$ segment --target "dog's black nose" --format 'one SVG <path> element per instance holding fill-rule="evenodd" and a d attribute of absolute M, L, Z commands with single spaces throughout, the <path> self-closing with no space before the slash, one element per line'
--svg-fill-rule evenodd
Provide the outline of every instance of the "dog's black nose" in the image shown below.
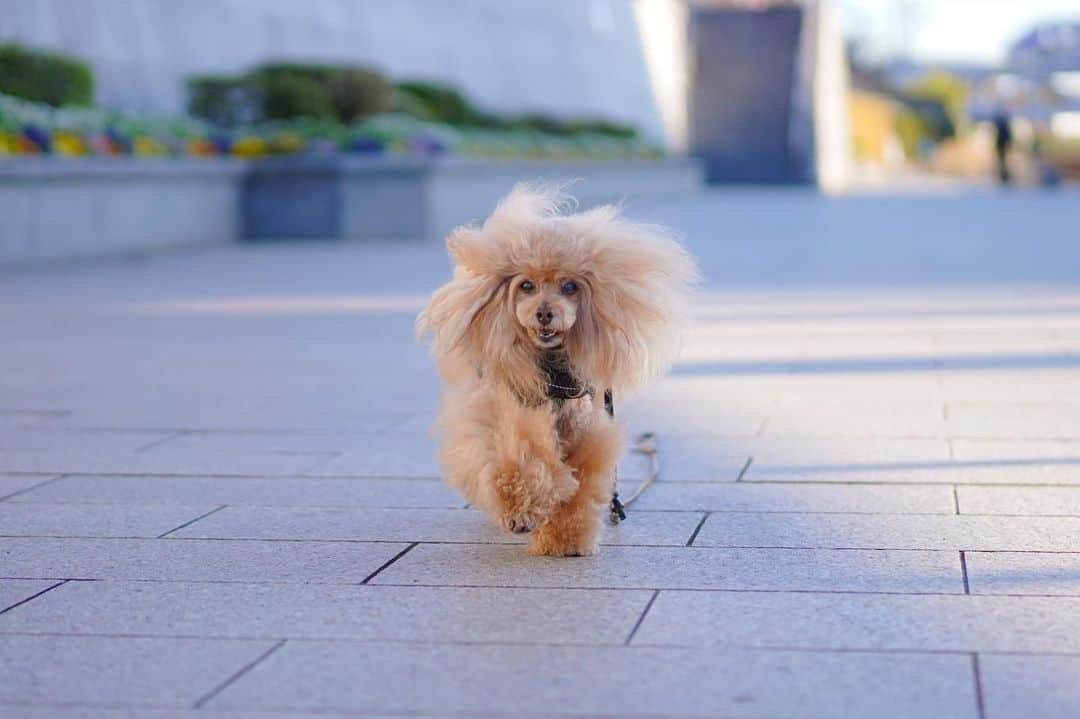
<path fill-rule="evenodd" d="M 551 309 L 545 306 L 539 309 L 536 314 L 537 321 L 543 326 L 549 325 L 553 320 L 553 313 Z"/>

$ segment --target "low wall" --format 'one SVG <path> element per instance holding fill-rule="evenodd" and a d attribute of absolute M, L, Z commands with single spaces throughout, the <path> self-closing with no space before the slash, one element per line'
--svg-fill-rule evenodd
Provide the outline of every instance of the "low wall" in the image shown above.
<path fill-rule="evenodd" d="M 0 265 L 95 256 L 189 245 L 204 245 L 234 241 L 238 230 L 237 208 L 244 163 L 227 159 L 68 159 L 32 158 L 2 160 L 0 171 Z"/>
<path fill-rule="evenodd" d="M 438 238 L 457 225 L 483 220 L 516 182 L 573 183 L 567 189 L 584 206 L 635 198 L 693 193 L 702 187 L 703 173 L 699 162 L 690 159 L 561 161 L 555 160 L 507 160 L 449 157 L 433 159 L 411 158 L 300 157 L 278 158 L 253 163 L 244 188 L 243 237 L 249 240 L 320 238 L 417 240 Z"/>
<path fill-rule="evenodd" d="M 281 239 L 421 240 L 438 238 L 457 225 L 481 221 L 516 182 L 573 183 L 568 189 L 585 207 L 625 199 L 692 193 L 702 187 L 703 175 L 699 162 L 685 159 L 585 161 L 503 160 L 468 158 L 369 158 L 345 156 L 295 156 L 248 162 L 225 159 L 4 159 L 0 166 L 0 266 L 51 260 L 82 258 L 184 246 Z"/>

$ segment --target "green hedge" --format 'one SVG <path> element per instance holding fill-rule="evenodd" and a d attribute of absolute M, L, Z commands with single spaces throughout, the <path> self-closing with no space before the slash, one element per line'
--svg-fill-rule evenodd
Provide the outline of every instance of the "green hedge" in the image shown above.
<path fill-rule="evenodd" d="M 562 119 L 547 114 L 533 113 L 514 116 L 490 113 L 477 108 L 459 91 L 453 87 L 433 82 L 419 81 L 406 81 L 397 84 L 394 105 L 395 109 L 425 120 L 434 121 L 457 127 L 503 130 L 522 130 L 569 138 L 592 134 L 628 140 L 637 137 L 637 130 L 632 126 L 597 118 L 582 118 Z"/>
<path fill-rule="evenodd" d="M 54 107 L 69 105 L 89 105 L 93 98 L 93 79 L 91 69 L 86 63 L 61 54 L 27 49 L 15 44 L 0 45 L 0 93 L 47 104 Z"/>
<path fill-rule="evenodd" d="M 379 71 L 363 67 L 291 62 L 272 62 L 260 65 L 247 74 L 238 76 L 200 76 L 189 79 L 189 112 L 198 117 L 225 126 L 248 123 L 260 119 L 291 119 L 298 118 L 331 119 L 346 123 L 383 112 L 390 106 L 391 85 Z"/>

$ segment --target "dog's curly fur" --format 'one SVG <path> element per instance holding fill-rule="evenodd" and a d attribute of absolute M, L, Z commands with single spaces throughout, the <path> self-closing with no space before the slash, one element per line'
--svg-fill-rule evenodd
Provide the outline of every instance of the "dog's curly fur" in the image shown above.
<path fill-rule="evenodd" d="M 492 513 L 505 531 L 530 532 L 529 552 L 551 556 L 588 555 L 596 552 L 604 509 L 612 494 L 615 467 L 624 445 L 622 433 L 601 406 L 603 390 L 610 387 L 619 399 L 665 370 L 673 357 L 683 320 L 685 291 L 697 280 L 697 267 L 687 252 L 662 229 L 628 222 L 613 205 L 574 214 L 565 211 L 571 202 L 557 190 L 517 185 L 481 227 L 458 227 L 446 240 L 455 267 L 452 280 L 436 291 L 417 321 L 418 336 L 430 335 L 433 354 L 447 386 L 439 423 L 442 436 L 441 461 L 448 482 L 463 493 L 471 504 Z M 548 377 L 538 358 L 544 355 L 557 357 L 582 385 L 596 389 L 595 395 L 555 402 L 548 397 Z"/>

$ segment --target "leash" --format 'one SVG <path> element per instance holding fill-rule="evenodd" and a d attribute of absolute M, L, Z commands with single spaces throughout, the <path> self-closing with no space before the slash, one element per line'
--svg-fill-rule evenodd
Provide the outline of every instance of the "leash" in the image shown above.
<path fill-rule="evenodd" d="M 626 509 L 632 505 L 641 495 L 650 486 L 655 482 L 659 475 L 658 443 L 655 435 L 651 432 L 639 434 L 630 452 L 647 456 L 649 463 L 649 473 L 647 477 L 635 490 L 627 500 L 623 501 L 619 498 L 618 485 L 618 470 L 615 468 L 615 486 L 609 508 L 609 522 L 614 526 L 627 519 Z M 608 389 L 604 394 L 604 406 L 610 418 L 614 421 L 614 407 L 612 390 Z"/>
<path fill-rule="evenodd" d="M 539 365 L 546 375 L 547 381 L 547 396 L 556 406 L 561 408 L 567 399 L 577 399 L 585 396 L 596 397 L 594 388 L 586 385 L 578 380 L 561 352 L 548 352 L 539 357 Z M 654 433 L 648 432 L 639 435 L 630 451 L 648 457 L 650 473 L 625 502 L 620 499 L 618 489 L 618 472 L 615 468 L 615 485 L 609 507 L 609 522 L 615 525 L 627 519 L 626 511 L 657 478 L 659 474 L 658 445 Z M 603 398 L 604 408 L 609 417 L 614 421 L 614 408 L 613 391 L 609 388 L 604 391 Z"/>

